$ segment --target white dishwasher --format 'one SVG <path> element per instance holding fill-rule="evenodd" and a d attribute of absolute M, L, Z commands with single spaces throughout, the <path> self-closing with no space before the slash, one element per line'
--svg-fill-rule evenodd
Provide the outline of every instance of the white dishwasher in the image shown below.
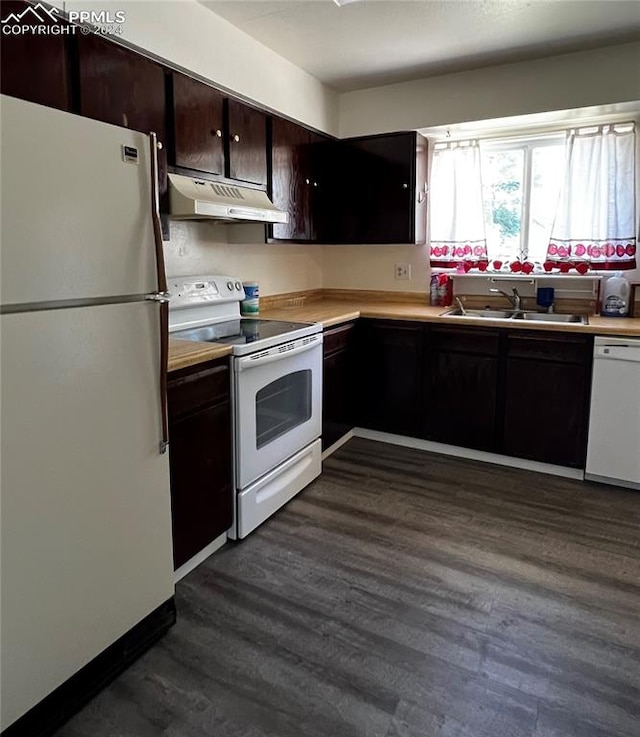
<path fill-rule="evenodd" d="M 640 490 L 640 338 L 596 337 L 594 344 L 594 357 L 588 444 L 585 478 Z"/>

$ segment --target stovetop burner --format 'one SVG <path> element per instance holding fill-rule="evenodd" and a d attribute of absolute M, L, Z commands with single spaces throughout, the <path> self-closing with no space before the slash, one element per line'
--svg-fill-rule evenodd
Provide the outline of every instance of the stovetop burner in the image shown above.
<path fill-rule="evenodd" d="M 310 323 L 293 322 L 267 319 L 245 318 L 240 318 L 170 333 L 172 338 L 200 342 L 222 343 L 232 345 L 245 345 L 287 334 L 310 325 Z"/>

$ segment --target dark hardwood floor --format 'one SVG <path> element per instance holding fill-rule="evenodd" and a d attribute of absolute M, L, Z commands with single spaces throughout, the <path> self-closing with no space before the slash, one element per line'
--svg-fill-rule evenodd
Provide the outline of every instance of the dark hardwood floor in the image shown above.
<path fill-rule="evenodd" d="M 177 585 L 178 623 L 171 632 L 57 733 L 59 737 L 593 737 L 638 737 L 640 733 L 640 494 L 354 439 L 327 460 L 321 477 L 245 541 L 227 546 Z"/>

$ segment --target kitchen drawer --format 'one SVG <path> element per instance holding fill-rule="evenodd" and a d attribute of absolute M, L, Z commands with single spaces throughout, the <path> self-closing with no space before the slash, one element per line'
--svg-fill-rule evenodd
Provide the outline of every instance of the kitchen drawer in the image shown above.
<path fill-rule="evenodd" d="M 230 376 L 229 359 L 225 358 L 174 372 L 170 375 L 168 385 L 168 405 L 170 418 L 174 418 L 187 414 L 195 412 L 204 407 L 213 405 L 229 400 L 230 392 Z"/>
<path fill-rule="evenodd" d="M 508 333 L 508 358 L 521 358 L 568 363 L 577 363 L 582 364 L 589 360 L 591 354 L 592 342 L 591 336 L 574 335 L 567 333 L 544 333 L 538 332 L 532 333 L 521 331 Z"/>
<path fill-rule="evenodd" d="M 350 343 L 353 339 L 355 323 L 351 322 L 324 331 L 323 336 L 323 352 L 325 357 L 348 348 Z"/>
<path fill-rule="evenodd" d="M 455 352 L 479 355 L 487 355 L 492 356 L 497 355 L 499 344 L 499 331 L 475 327 L 469 328 L 453 328 L 436 326 L 429 330 L 427 349 L 442 352 Z"/>

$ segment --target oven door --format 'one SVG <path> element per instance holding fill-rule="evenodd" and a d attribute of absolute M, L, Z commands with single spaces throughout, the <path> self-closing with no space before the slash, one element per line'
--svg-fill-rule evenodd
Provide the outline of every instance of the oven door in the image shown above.
<path fill-rule="evenodd" d="M 243 357 L 234 360 L 236 486 L 241 490 L 317 439 L 321 433 L 322 399 L 322 334 L 316 334 Z"/>

